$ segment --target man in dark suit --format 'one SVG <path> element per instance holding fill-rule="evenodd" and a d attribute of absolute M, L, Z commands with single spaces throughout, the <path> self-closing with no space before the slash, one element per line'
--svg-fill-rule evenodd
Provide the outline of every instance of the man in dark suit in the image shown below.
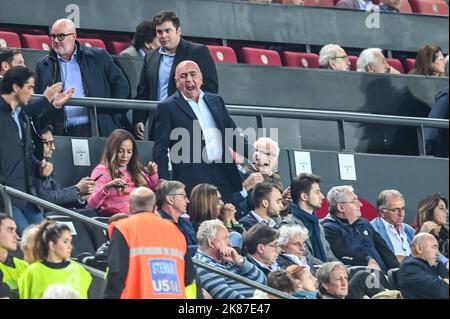
<path fill-rule="evenodd" d="M 407 299 L 449 299 L 449 275 L 448 268 L 441 262 L 437 260 L 440 254 L 437 241 L 433 235 L 426 233 L 420 233 L 414 237 L 412 244 L 412 255 L 406 258 L 401 264 L 398 273 L 398 282 L 402 295 Z"/>
<path fill-rule="evenodd" d="M 71 88 L 75 89 L 74 97 L 94 97 L 120 99 L 129 99 L 130 89 L 128 81 L 121 69 L 114 63 L 111 55 L 103 49 L 82 46 L 77 39 L 77 31 L 74 23 L 67 19 L 59 19 L 53 25 L 49 36 L 52 41 L 52 48 L 48 55 L 39 60 L 36 67 L 37 78 L 36 83 L 36 91 L 41 94 L 46 87 L 61 81 L 65 90 Z M 91 136 L 91 126 L 92 120 L 88 108 L 71 105 L 65 105 L 63 109 L 55 110 L 36 120 L 40 130 L 49 123 L 54 127 L 56 135 L 87 137 Z M 107 138 L 113 131 L 126 125 L 126 109 L 121 110 L 102 108 L 97 111 L 99 135 Z"/>
<path fill-rule="evenodd" d="M 192 60 L 198 64 L 203 75 L 203 83 L 202 90 L 206 92 L 218 93 L 218 79 L 215 64 L 207 47 L 203 45 L 193 43 L 186 41 L 181 38 L 181 32 L 180 21 L 174 12 L 166 11 L 162 11 L 155 16 L 153 20 L 156 27 L 156 31 L 161 47 L 146 54 L 138 86 L 136 99 L 143 100 L 162 101 L 177 90 L 174 77 L 176 67 L 182 60 Z M 140 139 L 144 139 L 144 130 L 146 121 L 149 120 L 149 140 L 153 140 L 154 128 L 154 112 L 146 111 L 133 111 L 133 123 L 136 137 Z"/>
<path fill-rule="evenodd" d="M 154 161 L 159 165 L 160 178 L 169 179 L 168 164 L 169 160 L 167 150 L 170 149 L 170 158 L 172 165 L 173 179 L 185 183 L 188 194 L 196 184 L 205 183 L 214 184 L 219 188 L 223 198 L 229 196 L 233 192 L 240 191 L 242 186 L 237 167 L 229 151 L 229 147 L 247 158 L 252 158 L 254 150 L 240 134 L 229 134 L 237 127 L 230 116 L 221 97 L 215 94 L 204 92 L 200 89 L 203 83 L 202 74 L 198 65 L 192 61 L 183 61 L 176 68 L 175 79 L 178 91 L 158 105 L 155 121 L 155 142 L 153 150 Z"/>

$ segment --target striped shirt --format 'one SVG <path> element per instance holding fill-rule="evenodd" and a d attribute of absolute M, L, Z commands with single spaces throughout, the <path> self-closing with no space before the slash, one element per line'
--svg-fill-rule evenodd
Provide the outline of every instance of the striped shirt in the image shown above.
<path fill-rule="evenodd" d="M 197 267 L 197 271 L 203 288 L 215 299 L 243 299 L 250 298 L 253 296 L 255 289 L 243 284 L 237 282 L 224 276 L 214 273 L 201 267 Z M 212 258 L 198 250 L 193 258 L 209 265 L 229 271 L 233 273 L 262 284 L 266 285 L 266 278 L 262 271 L 245 259 L 241 268 L 228 262 L 223 264 L 218 262 Z"/>

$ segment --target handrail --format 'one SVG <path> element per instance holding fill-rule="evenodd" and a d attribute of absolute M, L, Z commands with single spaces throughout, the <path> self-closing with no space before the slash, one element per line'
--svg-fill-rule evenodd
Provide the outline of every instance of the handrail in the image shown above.
<path fill-rule="evenodd" d="M 7 186 L 0 184 L 0 192 L 5 200 L 6 196 L 9 198 L 9 202 L 11 202 L 9 197 L 12 196 L 29 202 L 34 204 L 59 213 L 70 216 L 76 220 L 86 223 L 92 226 L 106 230 L 108 230 L 108 225 L 75 212 L 52 203 L 31 195 Z M 5 213 L 9 216 L 13 216 L 12 210 L 12 206 L 6 205 L 5 209 Z"/>
<path fill-rule="evenodd" d="M 298 299 L 290 295 L 285 293 L 267 286 L 261 284 L 241 276 L 235 274 L 223 269 L 217 268 L 207 264 L 195 259 L 192 259 L 194 265 L 198 266 L 221 275 L 226 276 L 236 281 L 244 284 L 253 288 L 258 289 L 262 291 L 283 299 Z"/>
<path fill-rule="evenodd" d="M 108 229 L 107 224 L 98 221 L 54 204 L 31 195 L 7 186 L 0 184 L 0 192 L 3 198 L 11 203 L 10 196 L 16 197 L 29 202 L 71 217 L 84 223 L 103 229 Z M 199 261 L 192 259 L 193 263 L 198 266 L 230 278 L 246 285 L 265 292 L 280 298 L 287 299 L 297 299 L 292 296 L 274 289 L 250 280 L 244 277 L 237 275 L 225 270 L 216 268 Z M 104 279 L 104 272 L 88 266 L 82 265 L 92 273 Z M 6 214 L 12 217 L 12 207 L 7 205 L 6 206 Z"/>
<path fill-rule="evenodd" d="M 263 116 L 284 118 L 321 120 L 336 121 L 344 121 L 364 123 L 409 126 L 421 126 L 437 128 L 449 128 L 449 120 L 415 117 L 387 115 L 365 113 L 341 111 L 320 110 L 287 108 L 264 106 L 232 105 L 226 105 L 231 115 L 254 116 Z M 121 99 L 113 99 L 86 97 L 81 98 L 71 98 L 68 104 L 94 108 L 105 108 L 143 110 L 156 110 L 158 101 L 148 101 Z M 43 95 L 37 95 L 33 98 L 41 97 Z"/>

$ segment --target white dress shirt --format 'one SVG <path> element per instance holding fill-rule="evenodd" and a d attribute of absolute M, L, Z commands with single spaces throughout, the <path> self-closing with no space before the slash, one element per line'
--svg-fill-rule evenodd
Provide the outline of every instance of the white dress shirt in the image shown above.
<path fill-rule="evenodd" d="M 389 238 L 393 246 L 394 250 L 394 254 L 397 256 L 408 256 L 411 254 L 411 250 L 410 246 L 408 242 L 407 235 L 404 230 L 404 225 L 402 225 L 398 232 L 394 225 L 389 223 L 382 218 L 381 218 Z"/>

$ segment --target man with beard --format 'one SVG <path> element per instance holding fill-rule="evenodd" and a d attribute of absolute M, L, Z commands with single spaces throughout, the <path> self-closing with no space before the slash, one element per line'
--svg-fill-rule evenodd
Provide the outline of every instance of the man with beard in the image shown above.
<path fill-rule="evenodd" d="M 257 184 L 253 190 L 252 201 L 255 207 L 255 209 L 238 221 L 245 226 L 243 227 L 247 230 L 258 223 L 262 223 L 272 228 L 273 228 L 281 222 L 280 215 L 280 211 L 284 208 L 282 200 L 281 190 L 274 184 L 264 182 Z"/>
<path fill-rule="evenodd" d="M 298 176 L 291 182 L 290 189 L 292 200 L 291 213 L 282 220 L 281 225 L 288 224 L 288 225 L 297 224 L 307 228 L 309 236 L 305 243 L 305 250 L 304 254 L 310 264 L 321 264 L 328 261 L 338 261 L 331 250 L 328 242 L 325 237 L 324 229 L 320 224 L 318 219 L 314 211 L 321 207 L 324 196 L 320 190 L 320 184 L 321 178 L 313 174 L 307 174 L 303 173 Z"/>

